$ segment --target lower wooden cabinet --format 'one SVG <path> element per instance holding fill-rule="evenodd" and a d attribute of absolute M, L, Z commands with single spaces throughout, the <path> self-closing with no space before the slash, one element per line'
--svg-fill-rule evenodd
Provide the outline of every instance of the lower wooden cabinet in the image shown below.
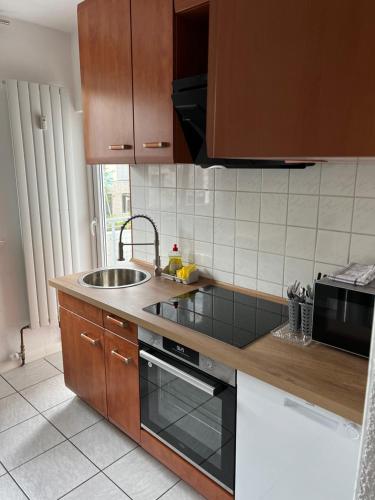
<path fill-rule="evenodd" d="M 65 383 L 69 388 L 105 417 L 107 416 L 106 381 L 104 351 L 104 329 L 70 311 L 60 307 L 60 321 L 64 369 Z"/>
<path fill-rule="evenodd" d="M 126 332 L 123 327 L 119 333 L 129 335 L 128 330 L 136 335 L 134 343 L 82 317 L 74 312 L 60 306 L 60 320 L 65 382 L 70 389 L 137 442 L 140 442 L 140 406 L 138 360 L 138 351 L 136 331 L 136 325 L 126 322 Z"/>
<path fill-rule="evenodd" d="M 109 420 L 126 433 L 136 441 L 140 442 L 140 407 L 139 384 L 138 357 L 138 346 L 127 340 L 119 337 L 108 331 L 105 331 L 105 352 L 108 416 Z"/>

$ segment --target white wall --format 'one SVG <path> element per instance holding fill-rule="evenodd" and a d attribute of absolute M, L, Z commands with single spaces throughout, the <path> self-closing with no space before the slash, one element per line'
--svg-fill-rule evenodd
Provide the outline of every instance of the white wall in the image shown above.
<path fill-rule="evenodd" d="M 218 280 L 276 295 L 285 294 L 285 286 L 296 279 L 306 283 L 311 282 L 318 272 L 326 273 L 351 261 L 375 263 L 375 160 L 354 160 L 343 163 L 318 164 L 305 170 L 207 170 L 189 165 L 131 166 L 132 205 L 134 213 L 147 213 L 154 218 L 161 232 L 161 254 L 164 260 L 175 241 L 179 243 L 185 259 L 196 262 L 205 274 Z M 140 221 L 135 221 L 134 241 L 141 241 L 149 235 L 143 233 L 152 229 Z M 135 249 L 135 257 L 151 260 L 152 246 L 146 255 L 143 246 Z"/>
<path fill-rule="evenodd" d="M 19 349 L 19 329 L 28 322 L 28 316 L 22 246 L 17 205 L 17 197 L 5 94 L 2 88 L 0 95 L 0 240 L 6 239 L 5 247 L 0 247 L 0 372 L 10 369 L 9 354 Z M 77 68 L 77 59 L 76 38 L 66 33 L 25 22 L 12 20 L 10 26 L 0 26 L 0 79 L 16 79 L 42 83 L 48 83 L 62 85 L 68 89 L 73 97 L 73 106 L 77 101 L 77 75 L 73 73 L 73 67 Z M 72 111 L 73 156 L 77 174 L 76 182 L 77 222 L 82 229 L 80 245 L 80 268 L 85 269 L 91 268 L 90 237 L 88 227 L 89 220 L 87 198 L 87 185 L 83 151 L 81 115 Z M 54 350 L 58 347 L 59 338 L 58 333 L 44 329 L 39 331 L 25 331 L 26 355 L 28 360 L 34 359 Z"/>

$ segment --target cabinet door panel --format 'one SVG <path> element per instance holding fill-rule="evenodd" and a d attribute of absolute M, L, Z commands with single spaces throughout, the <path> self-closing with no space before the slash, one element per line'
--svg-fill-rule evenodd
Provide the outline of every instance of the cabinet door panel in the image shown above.
<path fill-rule="evenodd" d="M 375 85 L 375 66 L 374 62 L 375 40 L 374 33 L 375 3 L 371 0 L 314 0 L 286 1 L 272 0 L 262 2 L 251 0 L 213 0 L 210 4 L 210 27 L 207 130 L 208 155 L 215 157 L 284 157 L 374 156 L 375 152 L 375 101 L 373 97 Z"/>
<path fill-rule="evenodd" d="M 104 350 L 104 330 L 100 327 L 61 307 L 60 308 L 60 319 L 65 382 L 67 386 L 90 405 L 106 417 L 107 414 L 105 369 Z"/>
<path fill-rule="evenodd" d="M 107 387 L 108 419 L 136 441 L 140 442 L 140 408 L 138 356 L 138 346 L 107 331 L 105 331 L 105 344 Z"/>
<path fill-rule="evenodd" d="M 130 0 L 86 0 L 78 5 L 78 19 L 80 58 L 83 98 L 85 145 L 87 163 L 134 163 L 133 109 L 132 82 L 130 5 Z M 109 149 L 113 145 L 116 149 Z"/>
<path fill-rule="evenodd" d="M 173 163 L 173 108 L 171 99 L 173 74 L 173 0 L 132 0 L 132 41 L 133 63 L 134 109 L 135 158 L 137 163 Z"/>

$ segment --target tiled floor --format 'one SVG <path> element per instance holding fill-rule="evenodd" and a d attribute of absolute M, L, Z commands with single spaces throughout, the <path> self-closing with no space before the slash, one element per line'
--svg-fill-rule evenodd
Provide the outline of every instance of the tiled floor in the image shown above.
<path fill-rule="evenodd" d="M 57 353 L 6 373 L 0 376 L 0 500 L 51 500 L 63 498 L 67 500 L 118 500 L 122 499 L 143 500 L 194 500 L 203 499 L 185 483 L 149 455 L 128 437 L 110 424 L 67 389 L 64 384 L 61 353 Z"/>

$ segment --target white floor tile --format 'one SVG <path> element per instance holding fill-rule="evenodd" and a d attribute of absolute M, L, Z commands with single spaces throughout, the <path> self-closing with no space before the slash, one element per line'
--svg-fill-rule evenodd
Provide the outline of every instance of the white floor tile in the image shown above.
<path fill-rule="evenodd" d="M 77 397 L 75 397 L 52 408 L 43 413 L 46 418 L 68 438 L 86 429 L 97 422 L 102 420 L 102 416 Z"/>
<path fill-rule="evenodd" d="M 101 469 L 108 466 L 130 451 L 137 447 L 137 444 L 111 424 L 104 420 L 102 420 L 89 428 L 73 437 L 71 440 L 83 453 Z"/>
<path fill-rule="evenodd" d="M 129 497 L 123 492 L 111 481 L 107 478 L 104 474 L 100 473 L 89 480 L 62 498 L 65 500 L 83 500 L 87 499 L 94 500 L 129 500 Z"/>
<path fill-rule="evenodd" d="M 48 379 L 61 373 L 52 365 L 43 359 L 41 359 L 25 365 L 25 366 L 16 368 L 3 374 L 4 379 L 8 381 L 16 390 L 21 391 L 21 390 Z"/>
<path fill-rule="evenodd" d="M 204 500 L 204 498 L 200 495 L 192 488 L 189 485 L 182 481 L 180 481 L 159 499 L 162 500 Z"/>
<path fill-rule="evenodd" d="M 27 500 L 27 498 L 9 475 L 8 474 L 0 477 L 0 498 L 3 500 Z"/>
<path fill-rule="evenodd" d="M 5 431 L 0 434 L 0 460 L 8 470 L 10 470 L 24 463 L 65 440 L 64 436 L 60 433 L 41 415 L 36 416 Z"/>
<path fill-rule="evenodd" d="M 45 357 L 46 360 L 59 370 L 63 372 L 63 361 L 62 352 L 60 351 L 57 352 L 52 354 Z"/>
<path fill-rule="evenodd" d="M 0 398 L 6 397 L 7 396 L 15 392 L 15 391 L 0 375 Z"/>
<path fill-rule="evenodd" d="M 98 469 L 86 458 L 70 443 L 66 441 L 52 449 L 12 471 L 12 476 L 31 500 L 54 500 L 64 495 L 97 473 Z"/>
<path fill-rule="evenodd" d="M 28 419 L 37 414 L 37 411 L 23 398 L 18 394 L 13 394 L 4 398 L 0 399 L 0 432 L 1 432 L 15 425 Z"/>
<path fill-rule="evenodd" d="M 166 468 L 160 463 L 140 448 L 137 448 L 105 470 L 105 474 L 109 477 L 124 491 L 134 500 L 154 500 L 158 498 L 175 484 L 179 478 Z"/>
<path fill-rule="evenodd" d="M 42 412 L 75 396 L 74 393 L 65 386 L 63 373 L 59 375 L 21 391 L 21 394 L 36 408 L 41 412 Z"/>
<path fill-rule="evenodd" d="M 0 477 L 6 473 L 6 471 L 2 465 L 1 463 L 0 465 Z"/>

